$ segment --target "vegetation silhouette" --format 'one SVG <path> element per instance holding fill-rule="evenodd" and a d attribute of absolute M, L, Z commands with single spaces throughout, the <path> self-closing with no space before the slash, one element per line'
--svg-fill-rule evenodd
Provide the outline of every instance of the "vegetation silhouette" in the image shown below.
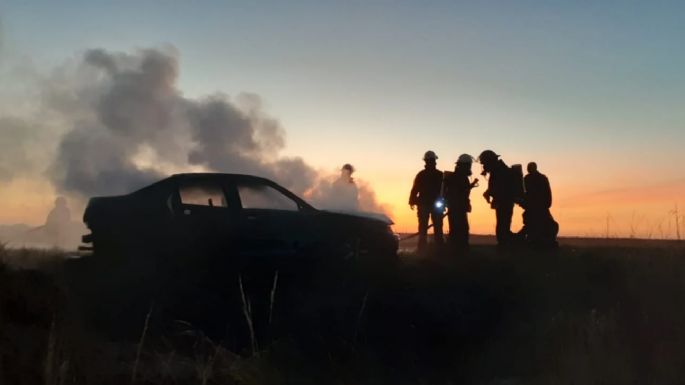
<path fill-rule="evenodd" d="M 678 325 L 685 323 L 685 313 L 679 305 L 685 299 L 683 250 L 677 242 L 634 242 L 609 246 L 563 246 L 556 252 L 517 251 L 514 259 L 496 252 L 494 247 L 475 243 L 466 258 L 422 258 L 413 253 L 402 254 L 400 264 L 375 270 L 357 265 L 320 266 L 318 271 L 305 271 L 285 266 L 254 265 L 212 286 L 203 280 L 183 285 L 197 285 L 194 295 L 183 298 L 175 297 L 188 288 L 173 280 L 179 289 L 144 301 L 136 312 L 129 306 L 109 316 L 110 327 L 130 323 L 130 332 L 119 337 L 90 322 L 88 307 L 100 307 L 141 297 L 141 282 L 126 281 L 116 272 L 96 264 L 104 275 L 82 275 L 75 272 L 94 273 L 91 258 L 63 261 L 62 255 L 28 250 L 2 250 L 0 257 L 10 265 L 0 269 L 0 316 L 3 364 L 2 383 L 131 383 L 161 384 L 199 382 L 260 384 L 352 382 L 357 383 L 456 383 L 473 384 L 510 382 L 533 383 L 677 383 L 684 373 L 685 338 Z M 75 288 L 75 279 L 89 279 L 101 285 L 117 285 L 108 294 L 87 282 L 89 298 Z M 195 308 L 198 319 L 176 317 L 184 312 L 172 312 L 179 303 Z M 38 259 L 31 270 L 12 266 L 30 258 Z M 203 322 L 217 328 L 214 336 Z M 102 282 L 109 272 L 112 282 Z"/>

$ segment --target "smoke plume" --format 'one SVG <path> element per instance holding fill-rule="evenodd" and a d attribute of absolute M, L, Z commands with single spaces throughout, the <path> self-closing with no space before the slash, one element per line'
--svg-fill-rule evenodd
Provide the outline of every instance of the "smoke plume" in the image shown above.
<path fill-rule="evenodd" d="M 60 137 L 52 149 L 46 150 L 52 157 L 47 168 L 49 177 L 59 193 L 81 197 L 127 193 L 174 172 L 196 170 L 254 174 L 273 179 L 298 194 L 317 197 L 324 207 L 326 200 L 325 181 L 329 175 L 322 175 L 300 158 L 287 158 L 280 155 L 286 144 L 285 131 L 279 121 L 267 114 L 258 95 L 241 94 L 233 98 L 220 93 L 198 98 L 186 98 L 177 87 L 179 65 L 177 52 L 173 49 L 147 49 L 129 53 L 117 53 L 99 49 L 89 50 L 43 79 L 40 84 L 41 112 L 59 126 Z M 0 162 L 0 178 L 7 178 L 29 160 L 22 157 L 21 146 L 6 149 L 3 139 L 0 150 L 11 152 L 11 161 Z M 366 184 L 360 184 L 360 202 L 362 210 L 381 211 L 372 190 Z M 0 125 L 13 129 L 13 143 L 28 142 L 29 138 L 22 138 L 22 122 L 0 119 Z"/>
<path fill-rule="evenodd" d="M 6 117 L 0 117 L 0 152 L 2 155 L 0 158 L 0 181 L 6 181 L 30 169 L 32 164 L 26 149 L 30 142 L 31 130 L 22 120 Z"/>

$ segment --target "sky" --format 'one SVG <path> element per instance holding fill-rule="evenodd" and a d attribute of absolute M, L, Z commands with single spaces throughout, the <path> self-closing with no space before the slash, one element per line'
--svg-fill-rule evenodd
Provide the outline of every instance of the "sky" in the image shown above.
<path fill-rule="evenodd" d="M 553 211 L 563 235 L 667 237 L 675 236 L 673 209 L 679 205 L 685 213 L 685 163 L 681 150 L 685 141 L 685 41 L 684 3 L 679 1 L 423 1 L 249 1 L 98 1 L 32 2 L 1 0 L 0 11 L 0 116 L 13 116 L 34 112 L 25 84 L 34 74 L 52 74 L 90 49 L 129 53 L 153 47 L 175 52 L 179 62 L 177 87 L 187 99 L 220 93 L 232 96 L 246 91 L 260 96 L 265 111 L 279 122 L 286 136 L 281 156 L 300 157 L 317 170 L 333 173 L 344 163 L 354 164 L 358 180 L 368 182 L 394 219 L 397 231 L 413 231 L 417 223 L 406 202 L 413 177 L 422 167 L 421 155 L 427 150 L 437 151 L 439 169 L 450 170 L 461 153 L 479 154 L 483 149 L 494 149 L 508 164 L 535 162 L 550 179 L 554 193 Z M 41 223 L 57 192 L 44 174 L 48 171 L 5 178 L 0 184 L 0 223 Z M 472 232 L 493 233 L 494 213 L 483 203 L 481 187 L 473 191 Z M 23 154 L 38 165 L 49 163 L 42 152 Z M 59 140 L 60 133 L 46 130 L 44 141 Z M 19 133 L 4 136 L 9 141 Z"/>

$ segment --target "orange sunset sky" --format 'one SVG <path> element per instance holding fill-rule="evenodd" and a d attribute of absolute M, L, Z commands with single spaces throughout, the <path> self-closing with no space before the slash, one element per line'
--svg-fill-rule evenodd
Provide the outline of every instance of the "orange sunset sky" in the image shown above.
<path fill-rule="evenodd" d="M 450 171 L 461 152 L 477 156 L 484 149 L 496 150 L 509 165 L 535 161 L 551 181 L 554 197 L 552 212 L 561 226 L 560 235 L 676 238 L 675 206 L 685 215 L 685 162 L 682 150 L 685 139 L 685 27 L 682 16 L 685 6 L 679 2 L 572 4 L 526 0 L 521 2 L 466 3 L 449 1 L 415 2 L 248 2 L 73 2 L 59 5 L 8 1 L 0 4 L 0 159 L 0 223 L 42 225 L 56 195 L 66 194 L 77 217 L 90 191 L 103 190 L 89 181 L 118 164 L 135 173 L 153 169 L 161 173 L 205 169 L 227 172 L 251 172 L 224 159 L 205 159 L 190 148 L 201 140 L 192 130 L 194 115 L 177 117 L 180 103 L 186 111 L 219 99 L 243 109 L 253 120 L 254 130 L 234 136 L 220 125 L 213 128 L 231 156 L 262 162 L 299 158 L 322 177 L 334 176 L 344 162 L 354 164 L 358 181 L 368 184 L 396 222 L 395 231 L 414 232 L 417 220 L 406 203 L 414 175 L 423 167 L 422 154 L 429 149 L 439 154 L 438 168 Z M 165 117 L 136 110 L 136 102 L 109 105 L 118 120 L 141 118 L 145 121 L 129 123 L 137 132 L 123 130 L 102 111 L 123 84 L 145 94 L 145 60 L 151 49 L 172 67 L 158 80 L 162 91 L 150 93 Z M 481 186 L 473 191 L 472 233 L 493 234 L 494 214 L 481 198 L 486 181 L 481 177 Z M 87 159 L 102 155 L 101 162 L 83 164 L 81 150 L 71 139 L 90 131 Z M 81 171 L 79 185 L 63 176 L 65 164 Z M 251 93 L 246 107 L 241 107 L 243 92 Z M 520 212 L 517 208 L 514 229 L 520 225 Z M 205 147 L 221 153 L 206 139 Z M 479 176 L 480 164 L 474 164 L 474 175 Z"/>

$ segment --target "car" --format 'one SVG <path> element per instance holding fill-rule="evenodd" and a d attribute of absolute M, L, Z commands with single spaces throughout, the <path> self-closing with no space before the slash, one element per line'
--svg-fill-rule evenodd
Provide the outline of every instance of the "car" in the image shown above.
<path fill-rule="evenodd" d="M 171 176 L 127 195 L 90 198 L 83 219 L 91 233 L 82 237 L 86 249 L 91 249 L 95 255 L 124 250 L 164 250 L 168 251 L 213 250 L 227 255 L 257 257 L 261 256 L 284 257 L 315 254 L 347 258 L 368 256 L 382 258 L 396 258 L 398 247 L 398 236 L 393 232 L 389 218 L 376 214 L 331 212 L 315 208 L 293 193 L 269 179 L 250 175 L 213 173 L 185 173 Z"/>

